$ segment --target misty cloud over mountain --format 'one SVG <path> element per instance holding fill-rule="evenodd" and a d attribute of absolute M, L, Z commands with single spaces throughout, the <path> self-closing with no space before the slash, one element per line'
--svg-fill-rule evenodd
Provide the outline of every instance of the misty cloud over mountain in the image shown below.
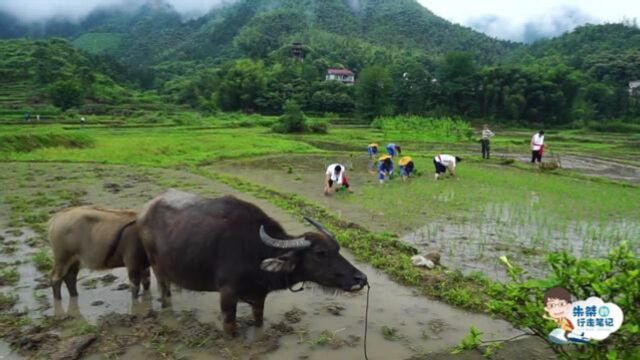
<path fill-rule="evenodd" d="M 539 39 L 558 36 L 579 26 L 588 23 L 598 23 L 599 21 L 577 8 L 573 7 L 561 7 L 545 16 L 540 16 L 531 18 L 524 22 L 516 22 L 508 18 L 491 15 L 487 15 L 469 20 L 467 25 L 477 30 L 488 34 L 495 37 L 528 43 L 533 42 Z"/>
<path fill-rule="evenodd" d="M 153 6 L 165 6 L 168 4 L 186 17 L 194 17 L 205 13 L 215 7 L 236 1 L 234 0 L 17 0 L 4 0 L 0 2 L 0 11 L 8 13 L 27 23 L 45 21 L 53 19 L 61 19 L 75 21 L 81 20 L 95 10 L 101 8 L 135 9 L 145 4 L 150 4 Z"/>

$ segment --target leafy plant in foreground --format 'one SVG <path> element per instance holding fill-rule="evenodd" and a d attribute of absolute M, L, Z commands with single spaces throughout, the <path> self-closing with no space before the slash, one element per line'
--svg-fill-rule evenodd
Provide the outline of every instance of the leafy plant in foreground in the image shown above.
<path fill-rule="evenodd" d="M 545 279 L 526 279 L 526 272 L 521 268 L 512 264 L 506 259 L 502 259 L 513 282 L 504 284 L 496 283 L 489 288 L 492 299 L 488 305 L 492 312 L 505 318 L 517 327 L 529 329 L 537 336 L 549 342 L 547 334 L 556 327 L 552 322 L 543 318 L 544 309 L 543 298 L 545 291 L 554 286 L 560 286 L 566 289 L 578 299 L 583 300 L 593 296 L 600 297 L 603 301 L 616 303 L 624 312 L 624 321 L 621 328 L 604 340 L 586 345 L 570 345 L 560 346 L 550 343 L 553 350 L 563 358 L 580 359 L 640 359 L 640 259 L 626 243 L 622 243 L 618 248 L 612 250 L 606 259 L 578 259 L 568 253 L 555 253 L 548 256 L 547 261 L 551 268 L 551 275 Z"/>

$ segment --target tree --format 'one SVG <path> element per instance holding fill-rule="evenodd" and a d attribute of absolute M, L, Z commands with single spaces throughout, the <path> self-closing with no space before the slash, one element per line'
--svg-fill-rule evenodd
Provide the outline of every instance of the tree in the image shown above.
<path fill-rule="evenodd" d="M 398 114 L 423 114 L 432 109 L 433 81 L 433 76 L 430 74 L 425 65 L 413 59 L 393 64 L 391 72 L 393 79 L 396 79 L 392 95 L 392 100 Z"/>
<path fill-rule="evenodd" d="M 223 78 L 217 93 L 221 109 L 226 111 L 243 110 L 250 113 L 256 109 L 256 101 L 265 88 L 266 84 L 266 75 L 262 61 L 254 61 L 247 59 L 242 59 L 232 63 L 226 70 L 223 70 Z"/>
<path fill-rule="evenodd" d="M 464 114 L 466 115 L 478 109 L 474 108 L 477 103 L 475 102 L 476 76 L 477 70 L 473 60 L 473 54 L 466 52 L 451 52 L 445 55 L 444 61 L 441 65 L 439 71 L 439 81 L 442 87 L 444 98 L 442 99 L 451 113 L 460 115 Z"/>
<path fill-rule="evenodd" d="M 78 83 L 70 80 L 66 80 L 64 81 L 58 81 L 49 86 L 48 91 L 54 105 L 64 111 L 70 108 L 81 105 L 83 103 L 84 95 L 84 91 Z"/>
<path fill-rule="evenodd" d="M 356 86 L 356 110 L 364 117 L 371 120 L 379 116 L 391 114 L 393 110 L 390 100 L 390 96 L 393 85 L 391 77 L 385 67 L 376 65 L 363 69 L 359 76 Z"/>
<path fill-rule="evenodd" d="M 354 108 L 353 91 L 353 87 L 341 83 L 337 81 L 322 81 L 311 89 L 312 93 L 309 106 L 312 110 L 320 112 L 345 113 L 353 112 Z"/>

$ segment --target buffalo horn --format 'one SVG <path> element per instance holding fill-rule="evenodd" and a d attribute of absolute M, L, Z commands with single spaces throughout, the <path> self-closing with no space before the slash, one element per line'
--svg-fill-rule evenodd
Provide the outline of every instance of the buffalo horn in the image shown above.
<path fill-rule="evenodd" d="M 335 236 L 323 226 L 315 220 L 311 218 L 307 217 L 304 217 L 304 219 L 310 223 L 315 227 L 321 232 L 333 239 L 335 239 Z"/>
<path fill-rule="evenodd" d="M 276 239 L 268 235 L 265 230 L 262 224 L 259 231 L 261 239 L 266 245 L 273 247 L 284 249 L 300 249 L 309 247 L 312 244 L 303 237 L 298 238 L 289 240 Z"/>

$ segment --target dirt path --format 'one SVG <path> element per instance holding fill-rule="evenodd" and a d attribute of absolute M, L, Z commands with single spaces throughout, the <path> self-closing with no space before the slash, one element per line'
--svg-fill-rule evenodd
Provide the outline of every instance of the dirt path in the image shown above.
<path fill-rule="evenodd" d="M 297 294 L 283 291 L 271 294 L 267 301 L 265 327 L 259 331 L 250 326 L 250 307 L 239 305 L 242 335 L 236 340 L 226 339 L 221 335 L 217 293 L 203 293 L 175 290 L 172 310 L 162 310 L 156 299 L 155 281 L 149 295 L 133 302 L 126 290 L 126 277 L 123 269 L 104 272 L 81 271 L 78 302 L 70 301 L 65 290 L 62 303 L 53 302 L 44 274 L 37 270 L 30 260 L 33 254 L 46 246 L 41 222 L 60 207 L 84 203 L 113 207 L 137 207 L 170 186 L 210 196 L 232 194 L 255 203 L 281 222 L 290 233 L 302 232 L 309 228 L 296 219 L 265 201 L 241 194 L 226 186 L 202 177 L 179 171 L 85 164 L 0 163 L 0 186 L 3 190 L 0 217 L 3 245 L 0 261 L 15 267 L 21 276 L 16 284 L 0 287 L 0 292 L 12 292 L 20 296 L 13 309 L 29 308 L 28 316 L 35 319 L 44 317 L 47 326 L 13 334 L 3 334 L 4 339 L 21 348 L 22 355 L 36 356 L 56 348 L 83 334 L 98 334 L 97 338 L 85 352 L 97 359 L 109 356 L 132 359 L 187 356 L 191 358 L 299 358 L 312 359 L 361 357 L 365 298 L 363 293 L 333 296 L 308 285 L 307 291 Z M 443 303 L 417 296 L 410 288 L 399 286 L 371 267 L 354 261 L 368 276 L 372 285 L 369 330 L 369 351 L 372 359 L 398 359 L 444 351 L 458 343 L 472 324 L 486 333 L 485 339 L 506 338 L 518 333 L 508 323 L 457 309 Z M 21 358 L 16 353 L 7 353 L 7 344 L 0 341 L 0 357 Z M 532 353 L 540 345 L 530 345 Z"/>

